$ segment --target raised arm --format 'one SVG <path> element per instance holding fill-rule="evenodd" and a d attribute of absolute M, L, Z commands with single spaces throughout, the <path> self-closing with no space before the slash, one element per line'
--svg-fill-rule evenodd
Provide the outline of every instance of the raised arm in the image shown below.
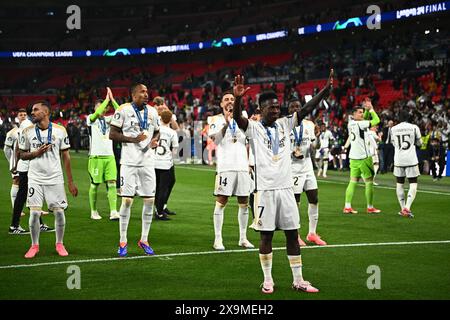
<path fill-rule="evenodd" d="M 108 86 L 107 89 L 107 97 L 109 97 L 109 101 L 110 100 L 112 104 L 114 109 L 117 110 L 119 107 L 119 105 L 115 99 L 111 90 Z"/>
<path fill-rule="evenodd" d="M 370 126 L 373 127 L 379 124 L 380 123 L 380 119 L 376 112 L 375 112 L 372 104 L 370 98 L 366 98 L 363 103 L 363 105 L 365 109 L 365 113 L 369 114 L 370 116 Z"/>
<path fill-rule="evenodd" d="M 333 87 L 333 82 L 334 70 L 332 69 L 331 68 L 329 77 L 325 86 L 322 90 L 303 106 L 297 113 L 298 124 L 302 120 L 316 108 L 322 99 L 326 98 L 329 94 L 331 90 Z"/>
<path fill-rule="evenodd" d="M 89 120 L 92 122 L 95 122 L 103 113 L 106 108 L 107 108 L 110 101 L 109 92 L 108 92 L 105 99 L 96 110 L 94 113 L 89 116 Z M 109 89 L 108 87 L 107 89 Z"/>
<path fill-rule="evenodd" d="M 244 85 L 244 77 L 240 75 L 236 75 L 233 87 L 233 94 L 235 98 L 235 100 L 233 110 L 233 118 L 236 122 L 239 127 L 240 128 L 245 131 L 247 130 L 248 124 L 248 119 L 244 118 L 242 115 L 242 105 L 241 101 L 243 96 L 252 88 L 249 87 L 245 88 Z"/>

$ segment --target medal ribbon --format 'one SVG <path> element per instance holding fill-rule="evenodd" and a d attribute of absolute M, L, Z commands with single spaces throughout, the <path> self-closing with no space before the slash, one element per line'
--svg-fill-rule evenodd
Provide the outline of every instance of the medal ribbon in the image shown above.
<path fill-rule="evenodd" d="M 48 128 L 48 132 L 47 143 L 50 144 L 52 143 L 52 124 L 50 121 Z M 44 143 L 41 138 L 40 131 L 40 130 L 36 124 L 35 129 L 37 138 L 41 144 L 45 144 Z"/>
<path fill-rule="evenodd" d="M 144 119 L 142 119 L 140 112 L 137 107 L 133 102 L 132 105 L 138 119 L 141 130 L 146 130 L 148 127 L 148 122 L 147 124 L 148 118 L 148 111 L 147 106 L 144 106 Z"/>

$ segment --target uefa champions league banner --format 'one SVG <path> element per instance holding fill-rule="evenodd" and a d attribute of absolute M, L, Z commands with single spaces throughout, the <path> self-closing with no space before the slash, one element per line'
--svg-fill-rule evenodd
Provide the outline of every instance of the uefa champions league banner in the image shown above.
<path fill-rule="evenodd" d="M 265 33 L 250 35 L 244 35 L 239 37 L 218 39 L 188 44 L 172 45 L 163 45 L 154 47 L 142 48 L 120 48 L 114 49 L 92 50 L 87 49 L 74 51 L 69 50 L 65 51 L 28 51 L 0 52 L 0 58 L 63 58 L 86 57 L 107 57 L 136 55 L 157 54 L 161 54 L 174 52 L 191 51 L 218 48 L 227 47 L 277 39 L 288 37 L 288 29 Z M 450 1 L 446 1 L 433 4 L 425 5 L 388 12 L 377 15 L 375 20 L 380 23 L 397 20 L 401 20 L 425 15 L 447 11 L 450 7 Z M 340 20 L 321 24 L 299 27 L 297 31 L 298 35 L 301 36 L 330 31 L 336 31 L 359 27 L 366 27 L 368 20 L 371 16 L 364 16 L 362 17 L 353 17 L 346 20 Z"/>

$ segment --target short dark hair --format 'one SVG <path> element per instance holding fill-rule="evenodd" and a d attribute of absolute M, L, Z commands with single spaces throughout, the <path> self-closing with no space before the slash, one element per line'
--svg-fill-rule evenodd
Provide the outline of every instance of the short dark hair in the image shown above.
<path fill-rule="evenodd" d="M 359 105 L 355 106 L 352 110 L 352 113 L 356 112 L 357 110 L 362 109 L 364 110 L 364 107 L 362 106 L 357 106 Z"/>
<path fill-rule="evenodd" d="M 406 122 L 404 121 L 408 122 L 410 117 L 408 111 L 404 110 L 402 110 L 399 114 L 399 122 Z"/>
<path fill-rule="evenodd" d="M 50 103 L 46 100 L 39 100 L 35 102 L 34 101 L 33 105 L 38 104 L 40 104 L 46 107 L 47 107 L 50 111 L 51 107 Z"/>
<path fill-rule="evenodd" d="M 261 106 L 262 103 L 268 100 L 277 99 L 278 99 L 278 97 L 274 90 L 270 90 L 268 91 L 262 92 L 259 97 L 258 101 L 258 105 Z"/>
<path fill-rule="evenodd" d="M 223 92 L 221 96 L 221 100 L 219 101 L 222 101 L 224 96 L 229 94 L 233 95 L 234 98 L 234 95 L 232 91 L 231 90 L 227 90 Z"/>
<path fill-rule="evenodd" d="M 139 86 L 145 86 L 144 84 L 140 83 L 136 83 L 132 85 L 130 89 L 131 96 L 132 95 L 133 95 L 135 91 L 136 91 Z"/>
<path fill-rule="evenodd" d="M 23 112 L 27 113 L 27 110 L 25 108 L 21 108 L 16 112 L 19 113 Z"/>

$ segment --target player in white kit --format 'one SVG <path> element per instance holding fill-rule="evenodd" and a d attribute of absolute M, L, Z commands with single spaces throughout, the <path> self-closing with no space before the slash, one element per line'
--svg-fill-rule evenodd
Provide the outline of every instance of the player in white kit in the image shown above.
<path fill-rule="evenodd" d="M 285 232 L 287 253 L 293 276 L 293 289 L 308 292 L 319 292 L 309 282 L 304 280 L 302 274 L 302 262 L 298 240 L 299 214 L 293 190 L 292 168 L 291 161 L 291 149 L 289 136 L 293 128 L 299 125 L 305 116 L 310 113 L 320 100 L 328 94 L 332 83 L 333 70 L 325 87 L 305 105 L 303 109 L 289 117 L 280 118 L 280 105 L 277 94 L 272 91 L 261 93 L 259 97 L 259 105 L 261 112 L 262 120 L 258 122 L 246 119 L 241 114 L 242 110 L 241 99 L 250 88 L 244 88 L 244 79 L 239 75 L 235 78 L 234 95 L 236 99 L 233 111 L 233 116 L 239 127 L 243 130 L 250 141 L 255 162 L 255 183 L 257 192 L 254 203 L 255 220 L 254 224 L 255 230 L 260 231 L 261 239 L 259 249 L 261 266 L 264 274 L 264 281 L 262 285 L 262 292 L 269 294 L 274 291 L 274 284 L 272 276 L 272 239 L 276 228 Z"/>
<path fill-rule="evenodd" d="M 320 245 L 327 245 L 316 232 L 319 214 L 318 207 L 318 188 L 311 157 L 311 144 L 316 140 L 315 129 L 315 124 L 311 121 L 303 119 L 299 126 L 293 128 L 290 135 L 292 154 L 292 166 L 293 188 L 296 202 L 300 204 L 301 194 L 305 191 L 308 201 L 309 232 L 305 240 Z M 288 109 L 288 113 L 292 115 L 301 110 L 301 104 L 299 100 L 290 100 Z M 306 244 L 299 235 L 298 241 L 301 246 L 306 246 Z"/>
<path fill-rule="evenodd" d="M 326 178 L 327 176 L 327 172 L 329 160 L 330 148 L 330 141 L 334 141 L 334 138 L 330 130 L 328 130 L 326 124 L 321 123 L 320 128 L 320 133 L 318 137 L 319 141 L 319 149 L 317 149 L 316 154 L 317 165 L 319 169 L 318 174 L 319 178 L 323 171 L 323 177 Z"/>
<path fill-rule="evenodd" d="M 27 205 L 30 209 L 29 225 L 31 236 L 32 244 L 24 258 L 33 258 L 39 251 L 40 217 L 44 201 L 46 202 L 49 209 L 55 216 L 56 248 L 57 253 L 61 256 L 67 256 L 68 253 L 63 244 L 63 240 L 65 228 L 65 216 L 64 211 L 68 206 L 64 185 L 64 178 L 61 164 L 60 153 L 61 153 L 68 182 L 68 187 L 70 192 L 73 196 L 77 196 L 78 190 L 73 181 L 70 162 L 69 147 L 69 138 L 65 128 L 49 121 L 50 110 L 50 106 L 47 102 L 43 101 L 34 104 L 32 108 L 32 120 L 34 124 L 23 131 L 19 138 L 20 160 L 30 160 L 28 172 L 28 192 Z"/>
<path fill-rule="evenodd" d="M 19 127 L 15 127 L 6 133 L 6 138 L 4 144 L 4 153 L 7 160 L 9 164 L 9 169 L 11 173 L 12 179 L 12 183 L 10 193 L 12 207 L 14 207 L 14 202 L 16 198 L 19 187 L 19 176 L 18 172 L 11 172 L 16 165 L 17 159 L 16 160 L 15 148 L 17 141 L 18 137 L 18 133 Z M 19 122 L 19 125 L 25 120 L 27 119 L 27 113 L 25 109 L 19 109 L 17 113 L 17 118 Z"/>
<path fill-rule="evenodd" d="M 213 216 L 215 237 L 213 248 L 216 250 L 225 250 L 222 237 L 222 231 L 224 212 L 229 197 L 236 196 L 239 208 L 238 212 L 239 234 L 240 235 L 238 245 L 245 248 L 255 248 L 247 239 L 248 213 L 248 198 L 251 191 L 251 181 L 249 171 L 249 163 L 246 144 L 247 139 L 244 133 L 233 119 L 233 110 L 235 99 L 231 92 L 225 92 L 222 96 L 220 105 L 223 113 L 218 115 L 207 118 L 209 127 L 208 135 L 214 142 L 217 146 L 217 170 L 214 195 L 216 195 L 216 202 Z"/>
<path fill-rule="evenodd" d="M 375 182 L 375 180 L 379 167 L 379 159 L 378 148 L 378 144 L 381 140 L 380 136 L 377 133 L 377 126 L 373 127 L 371 127 L 368 133 L 368 144 L 371 156 L 372 156 L 374 173 L 373 179 L 373 183 L 376 187 L 379 184 Z"/>
<path fill-rule="evenodd" d="M 122 143 L 120 177 L 120 195 L 122 199 L 120 210 L 120 240 L 118 252 L 119 256 L 125 257 L 128 251 L 127 242 L 127 232 L 133 200 L 136 195 L 143 198 L 142 221 L 142 231 L 138 246 L 143 249 L 145 254 L 153 255 L 155 251 L 149 246 L 148 237 L 153 216 L 154 199 L 156 188 L 156 180 L 154 166 L 153 148 L 156 147 L 159 134 L 159 121 L 156 109 L 147 105 L 148 99 L 147 87 L 142 84 L 136 84 L 131 87 L 132 102 L 121 105 L 116 111 L 111 122 L 110 139 Z"/>
<path fill-rule="evenodd" d="M 418 177 L 420 173 L 418 165 L 418 160 L 415 146 L 420 147 L 422 143 L 420 130 L 417 125 L 408 123 L 409 115 L 407 111 L 403 110 L 399 115 L 399 119 L 400 123 L 391 128 L 391 132 L 390 139 L 395 148 L 394 161 L 394 176 L 396 176 L 397 184 L 396 191 L 398 200 L 401 208 L 400 215 L 411 218 L 415 216 L 411 213 L 411 207 L 417 192 Z M 404 189 L 405 177 L 407 177 L 409 182 L 409 188 L 406 203 Z"/>

